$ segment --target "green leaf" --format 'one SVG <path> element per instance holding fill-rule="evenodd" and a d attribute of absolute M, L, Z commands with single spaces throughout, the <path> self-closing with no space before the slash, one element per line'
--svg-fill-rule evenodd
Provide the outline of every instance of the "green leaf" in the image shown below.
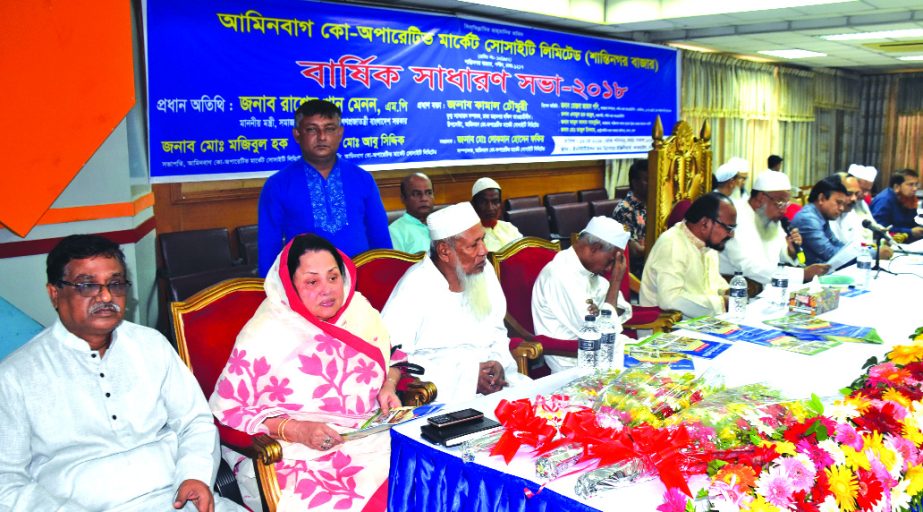
<path fill-rule="evenodd" d="M 825 440 L 830 436 L 828 430 L 821 421 L 817 420 L 805 431 L 805 436 L 809 435 L 814 434 L 819 442 Z"/>
<path fill-rule="evenodd" d="M 823 415 L 824 407 L 822 403 L 820 398 L 816 394 L 812 393 L 811 398 L 806 404 L 808 408 L 815 416 L 819 416 Z"/>
<path fill-rule="evenodd" d="M 709 475 L 713 475 L 724 466 L 728 464 L 728 462 L 717 459 L 709 461 L 707 470 Z"/>

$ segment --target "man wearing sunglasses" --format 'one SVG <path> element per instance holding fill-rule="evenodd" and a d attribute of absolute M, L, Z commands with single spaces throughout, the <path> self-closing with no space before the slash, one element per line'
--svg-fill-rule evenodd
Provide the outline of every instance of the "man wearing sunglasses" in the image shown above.
<path fill-rule="evenodd" d="M 129 283 L 123 253 L 117 244 L 97 235 L 75 235 L 64 238 L 47 257 L 48 294 L 60 318 L 0 364 L 0 437 L 3 441 L 3 455 L 0 459 L 0 510 L 113 510 L 136 511 L 181 509 L 202 512 L 243 509 L 210 493 L 218 463 L 217 434 L 209 408 L 195 380 L 165 338 L 156 331 L 123 320 Z"/>
<path fill-rule="evenodd" d="M 726 196 L 717 192 L 711 192 L 696 199 L 688 209 L 683 221 L 674 225 L 657 239 L 647 259 L 640 289 L 640 305 L 653 306 L 681 311 L 686 318 L 717 315 L 726 311 L 726 295 L 729 285 L 719 272 L 718 252 L 723 251 L 727 242 L 733 238 L 737 221 L 737 213 L 733 202 Z"/>
<path fill-rule="evenodd" d="M 803 240 L 802 245 L 805 254 L 806 264 L 825 263 L 847 244 L 836 237 L 831 228 L 831 221 L 835 220 L 845 211 L 849 201 L 849 193 L 838 175 L 833 175 L 822 179 L 813 186 L 808 199 L 809 203 L 797 213 L 792 222 L 792 226 L 798 229 Z"/>

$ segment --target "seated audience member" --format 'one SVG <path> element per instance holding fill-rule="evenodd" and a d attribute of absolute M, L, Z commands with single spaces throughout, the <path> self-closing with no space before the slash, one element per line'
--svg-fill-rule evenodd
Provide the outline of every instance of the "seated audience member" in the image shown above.
<path fill-rule="evenodd" d="M 710 192 L 696 199 L 687 211 L 683 222 L 677 223 L 658 238 L 649 255 L 642 278 L 639 303 L 643 306 L 657 306 L 682 312 L 685 317 L 694 317 L 720 314 L 726 311 L 726 293 L 729 286 L 719 272 L 718 253 L 734 235 L 737 219 L 736 209 L 729 197 L 716 192 Z"/>
<path fill-rule="evenodd" d="M 517 227 L 511 223 L 499 219 L 502 213 L 502 195 L 500 185 L 494 180 L 488 177 L 482 177 L 475 182 L 472 188 L 472 195 L 471 204 L 479 217 L 484 230 L 484 242 L 488 252 L 495 252 L 506 245 L 523 237 Z"/>
<path fill-rule="evenodd" d="M 783 158 L 777 155 L 770 155 L 767 160 L 767 165 L 769 170 L 778 172 L 782 172 Z"/>
<path fill-rule="evenodd" d="M 197 382 L 166 339 L 158 331 L 123 320 L 130 283 L 122 251 L 116 243 L 96 235 L 72 235 L 61 240 L 47 256 L 47 291 L 59 319 L 0 363 L 0 439 L 4 444 L 0 463 L 0 509 L 28 511 L 77 510 L 164 511 L 176 508 L 200 511 L 243 509 L 211 493 L 219 461 L 217 433 L 208 407 Z"/>
<path fill-rule="evenodd" d="M 713 179 L 713 190 L 731 198 L 734 201 L 741 200 L 743 196 L 741 188 L 745 182 L 745 175 L 749 174 L 749 163 L 744 159 L 737 157 L 732 157 L 728 162 L 722 165 L 714 172 Z"/>
<path fill-rule="evenodd" d="M 509 341 L 504 323 L 506 300 L 493 268 L 487 264 L 483 227 L 470 203 L 465 202 L 449 206 L 431 214 L 427 220 L 432 242 L 428 257 L 409 268 L 397 284 L 383 310 L 382 317 L 394 344 L 401 345 L 411 361 L 425 367 L 427 379 L 437 385 L 439 401 L 452 404 L 474 398 L 477 393 L 488 394 L 501 390 L 508 382 L 513 384 L 529 379 L 519 374 L 509 349 Z"/>
<path fill-rule="evenodd" d="M 319 504 L 352 510 L 384 510 L 390 451 L 387 432 L 346 442 L 340 433 L 355 430 L 377 411 L 401 406 L 394 389 L 401 373 L 392 367 L 391 344 L 378 312 L 355 290 L 356 274 L 352 261 L 325 239 L 311 233 L 293 237 L 274 262 L 265 281 L 266 298 L 241 331 L 209 402 L 212 410 L 221 423 L 249 434 L 264 433 L 281 441 L 284 457 L 275 466 L 281 488 L 278 510 L 308 510 Z M 234 469 L 244 496 L 259 511 L 259 494 L 250 460 L 229 449 L 223 454 Z M 340 472 L 348 469 L 355 484 L 347 488 L 340 479 Z M 404 356 L 396 352 L 394 360 Z"/>
<path fill-rule="evenodd" d="M 824 178 L 815 184 L 808 197 L 809 204 L 805 205 L 793 219 L 792 226 L 798 229 L 802 238 L 802 245 L 805 255 L 807 264 L 825 263 L 847 244 L 839 239 L 833 234 L 830 223 L 842 214 L 846 206 L 848 193 L 841 181 L 839 176 L 834 175 Z"/>
<path fill-rule="evenodd" d="M 612 214 L 613 218 L 629 229 L 630 237 L 628 244 L 631 271 L 637 276 L 642 275 L 645 254 L 646 218 L 646 205 L 648 190 L 648 159 L 634 161 L 629 170 L 629 180 L 630 190 L 622 200 L 615 207 Z"/>
<path fill-rule="evenodd" d="M 562 339 L 576 340 L 586 314 L 597 315 L 603 308 L 613 312 L 612 319 L 620 332 L 622 323 L 632 316 L 632 308 L 620 292 L 622 280 L 627 278 L 623 250 L 630 236 L 623 226 L 613 219 L 601 216 L 592 218 L 573 246 L 559 253 L 542 270 L 533 286 L 532 297 L 532 315 L 536 334 Z M 545 355 L 546 362 L 553 373 L 576 365 L 576 358 Z"/>
<path fill-rule="evenodd" d="M 409 253 L 426 252 L 430 245 L 429 232 L 425 224 L 427 216 L 433 211 L 433 187 L 431 181 L 425 174 L 415 173 L 405 177 L 402 181 L 400 187 L 401 198 L 407 212 L 388 226 L 394 250 L 395 249 Z"/>
<path fill-rule="evenodd" d="M 908 235 L 908 242 L 923 238 L 923 226 L 918 225 L 914 219 L 917 213 L 917 203 L 916 192 L 918 188 L 918 173 L 911 169 L 902 169 L 892 173 L 889 184 L 889 188 L 884 190 L 874 197 L 871 203 L 871 211 L 877 223 L 885 227 L 890 226 L 891 233 L 903 233 Z"/>
<path fill-rule="evenodd" d="M 869 208 L 871 190 L 878 171 L 874 167 L 851 164 L 846 174 L 855 177 L 859 190 L 856 201 L 852 203 L 847 211 L 851 213 L 851 221 L 857 232 L 854 239 L 867 245 L 873 245 L 877 242 L 872 231 L 861 225 L 866 220 L 876 222 Z M 893 251 L 890 246 L 885 243 L 880 246 L 880 259 L 890 259 L 893 255 Z"/>
<path fill-rule="evenodd" d="M 339 106 L 324 100 L 311 100 L 302 104 L 295 112 L 293 136 L 300 148 L 301 158 L 267 179 L 261 192 L 258 210 L 258 234 L 259 274 L 265 276 L 286 242 L 301 233 L 312 232 L 328 238 L 351 257 L 373 248 L 391 248 L 387 219 L 378 188 L 371 174 L 337 155 L 344 134 Z"/>
<path fill-rule="evenodd" d="M 737 227 L 734 238 L 728 241 L 724 250 L 719 255 L 720 272 L 724 275 L 731 275 L 740 270 L 745 277 L 765 285 L 770 281 L 780 262 L 792 265 L 797 265 L 795 244 L 800 245 L 802 241 L 798 230 L 793 228 L 788 236 L 780 223 L 791 197 L 791 186 L 789 178 L 781 172 L 766 170 L 757 177 L 748 200 L 737 202 Z M 823 274 L 830 268 L 826 265 L 816 264 L 803 269 L 792 269 L 798 282 L 810 281 L 814 276 Z"/>

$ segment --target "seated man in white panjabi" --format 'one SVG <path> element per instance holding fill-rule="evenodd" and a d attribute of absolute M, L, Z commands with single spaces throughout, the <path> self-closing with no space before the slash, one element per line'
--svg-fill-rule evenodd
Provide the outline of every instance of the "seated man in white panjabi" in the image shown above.
<path fill-rule="evenodd" d="M 409 268 L 395 287 L 382 312 L 382 318 L 391 336 L 392 345 L 401 347 L 411 362 L 422 365 L 426 371 L 425 378 L 437 386 L 439 402 L 456 403 L 474 398 L 478 394 L 489 394 L 531 379 L 518 373 L 516 364 L 509 350 L 509 340 L 504 323 L 506 300 L 494 270 L 487 264 L 483 225 L 470 203 L 464 201 L 428 215 L 427 221 L 432 241 L 428 257 Z"/>
<path fill-rule="evenodd" d="M 572 247 L 560 252 L 542 270 L 533 287 L 532 298 L 532 312 L 535 334 L 544 335 L 560 339 L 576 339 L 587 314 L 595 314 L 604 309 L 612 311 L 612 318 L 617 330 L 621 332 L 621 324 L 632 316 L 631 305 L 620 294 L 622 280 L 627 278 L 624 251 L 630 235 L 619 222 L 611 218 L 600 216 L 592 218 Z M 545 360 L 552 373 L 576 366 L 576 358 L 546 355 Z"/>

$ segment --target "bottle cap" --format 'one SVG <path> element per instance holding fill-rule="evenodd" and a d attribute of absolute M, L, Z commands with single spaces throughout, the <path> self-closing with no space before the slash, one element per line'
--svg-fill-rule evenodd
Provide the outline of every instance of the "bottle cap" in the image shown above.
<path fill-rule="evenodd" d="M 734 274 L 735 276 L 742 275 L 742 271 L 735 271 Z"/>
<path fill-rule="evenodd" d="M 591 322 L 595 321 L 595 316 L 593 315 L 586 315 L 585 317 L 585 321 Z"/>
<path fill-rule="evenodd" d="M 607 309 L 602 309 L 600 312 L 602 316 L 611 316 L 612 312 L 611 310 Z"/>

